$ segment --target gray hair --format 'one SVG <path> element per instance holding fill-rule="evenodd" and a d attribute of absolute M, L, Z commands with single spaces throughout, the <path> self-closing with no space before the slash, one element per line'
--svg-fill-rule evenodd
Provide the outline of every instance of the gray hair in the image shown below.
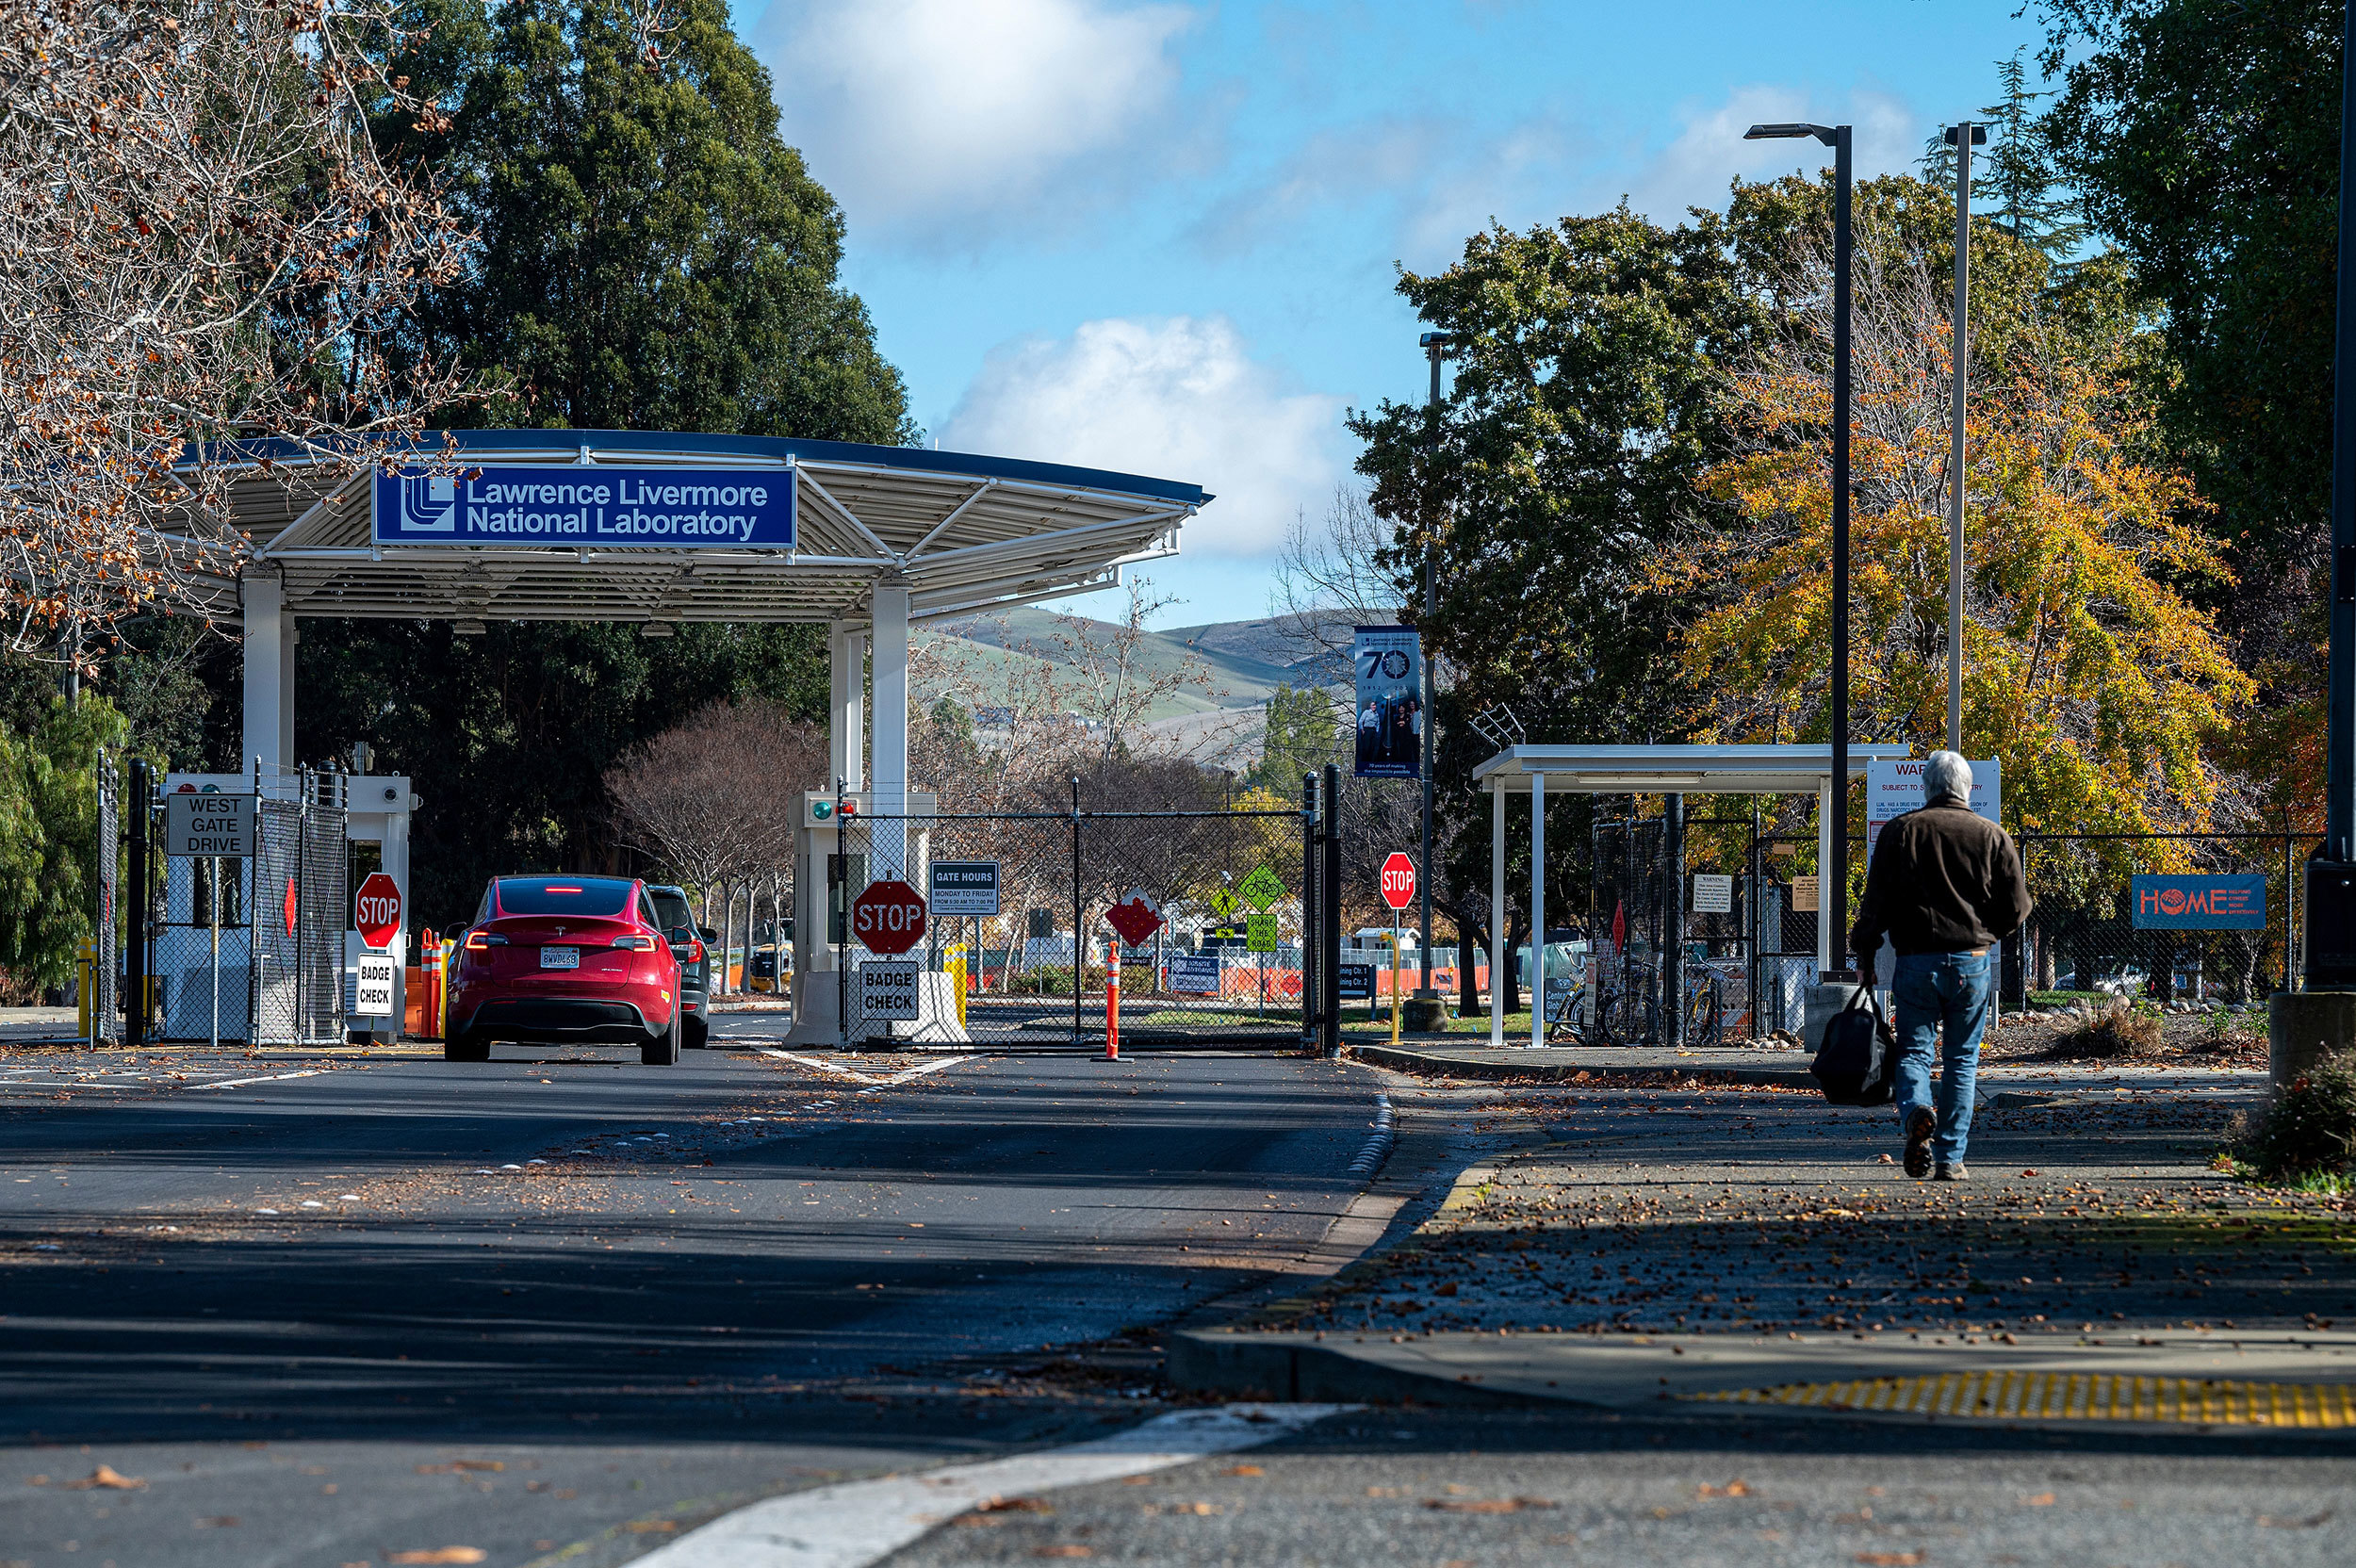
<path fill-rule="evenodd" d="M 1949 797 L 1968 803 L 1973 780 L 1972 764 L 1959 753 L 1948 749 L 1931 753 L 1924 765 L 1922 777 L 1926 804 Z"/>

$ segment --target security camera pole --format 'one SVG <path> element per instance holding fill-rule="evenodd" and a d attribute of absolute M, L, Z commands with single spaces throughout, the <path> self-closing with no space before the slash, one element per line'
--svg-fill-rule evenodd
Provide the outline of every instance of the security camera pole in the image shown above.
<path fill-rule="evenodd" d="M 1849 576 L 1852 190 L 1852 127 L 1805 123 L 1771 123 L 1751 125 L 1744 139 L 1813 138 L 1835 151 L 1836 179 L 1833 326 L 1832 591 L 1830 729 L 1833 820 L 1827 834 L 1830 864 L 1820 869 L 1820 898 L 1827 901 L 1831 916 L 1833 966 L 1820 976 L 1824 985 L 1856 978 L 1848 961 L 1846 802 L 1848 797 Z"/>

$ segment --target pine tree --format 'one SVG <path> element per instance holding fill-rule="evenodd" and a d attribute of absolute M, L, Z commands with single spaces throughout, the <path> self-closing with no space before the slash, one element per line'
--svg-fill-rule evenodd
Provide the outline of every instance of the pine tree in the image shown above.
<path fill-rule="evenodd" d="M 1979 108 L 1978 122 L 1989 128 L 1989 144 L 1973 155 L 1974 209 L 1994 220 L 2017 240 L 2034 247 L 2062 268 L 2086 241 L 2090 230 L 2072 216 L 2076 206 L 2067 195 L 2056 194 L 2059 179 L 2034 106 L 2053 93 L 2030 91 L 2021 51 L 1996 65 L 2004 100 Z M 1955 150 L 1944 141 L 1949 126 L 1930 132 L 1918 166 L 1923 180 L 1952 191 L 1955 181 Z"/>

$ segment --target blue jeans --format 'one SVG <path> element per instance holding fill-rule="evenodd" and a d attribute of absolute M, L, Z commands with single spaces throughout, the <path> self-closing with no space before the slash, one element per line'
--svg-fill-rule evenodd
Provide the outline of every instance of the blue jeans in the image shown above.
<path fill-rule="evenodd" d="M 1898 956 L 1893 982 L 1894 1027 L 1899 1054 L 1895 1076 L 1895 1102 L 1902 1128 L 1914 1109 L 1931 1105 L 1939 1122 L 1933 1154 L 1939 1165 L 1960 1164 L 1965 1154 L 1972 1110 L 1979 1049 L 1988 1020 L 1990 987 L 1989 960 L 1985 954 L 1950 953 Z M 1942 1072 L 1934 1097 L 1930 1078 L 1936 1042 L 1944 1036 L 1937 1050 Z"/>

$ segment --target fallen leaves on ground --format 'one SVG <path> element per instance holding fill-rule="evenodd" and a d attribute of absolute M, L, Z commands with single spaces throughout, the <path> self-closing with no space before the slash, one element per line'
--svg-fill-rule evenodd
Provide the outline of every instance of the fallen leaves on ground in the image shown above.
<path fill-rule="evenodd" d="M 2022 1506 L 2035 1507 L 2044 1507 L 2053 1506 L 2056 1500 L 2056 1495 L 2052 1490 L 2021 1498 Z"/>
<path fill-rule="evenodd" d="M 1430 1510 L 1451 1512 L 1485 1514 L 1499 1514 L 1530 1510 L 1546 1510 L 1558 1506 L 1550 1500 L 1530 1497 L 1475 1499 L 1465 1498 L 1427 1499 L 1422 1506 Z"/>
<path fill-rule="evenodd" d="M 384 1560 L 387 1564 L 407 1565 L 464 1565 L 482 1563 L 489 1556 L 483 1549 L 471 1546 L 455 1545 L 434 1548 L 386 1552 Z"/>
<path fill-rule="evenodd" d="M 1870 1568 L 1914 1568 L 1924 1561 L 1924 1555 L 1920 1551 L 1902 1552 L 1861 1552 L 1855 1554 L 1854 1560 Z"/>
<path fill-rule="evenodd" d="M 632 1521 L 621 1527 L 626 1533 L 642 1534 L 668 1533 L 676 1531 L 679 1527 L 676 1521 L 669 1520 Z"/>
<path fill-rule="evenodd" d="M 96 1488 L 123 1490 L 145 1489 L 149 1483 L 142 1478 L 125 1477 L 103 1462 L 88 1478 L 67 1483 L 69 1489 L 85 1490 Z"/>
<path fill-rule="evenodd" d="M 1750 1494 L 1751 1489 L 1745 1481 L 1738 1478 L 1730 1481 L 1723 1488 L 1702 1483 L 1697 1490 L 1697 1494 L 1702 1497 L 1739 1497 Z"/>

